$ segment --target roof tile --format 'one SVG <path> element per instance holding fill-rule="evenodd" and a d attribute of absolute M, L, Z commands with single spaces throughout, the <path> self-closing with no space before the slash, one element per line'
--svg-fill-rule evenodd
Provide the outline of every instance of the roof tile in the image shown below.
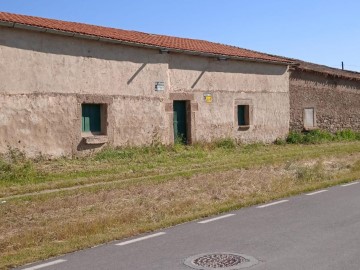
<path fill-rule="evenodd" d="M 254 51 L 217 43 L 201 40 L 168 36 L 162 35 L 157 35 L 134 31 L 124 30 L 73 22 L 68 22 L 31 16 L 21 15 L 3 12 L 0 12 L 0 21 L 3 21 L 28 25 L 82 34 L 91 35 L 99 37 L 108 38 L 126 42 L 147 45 L 167 48 L 172 49 L 211 54 L 220 55 L 266 61 L 285 63 L 292 63 L 290 60 Z"/>

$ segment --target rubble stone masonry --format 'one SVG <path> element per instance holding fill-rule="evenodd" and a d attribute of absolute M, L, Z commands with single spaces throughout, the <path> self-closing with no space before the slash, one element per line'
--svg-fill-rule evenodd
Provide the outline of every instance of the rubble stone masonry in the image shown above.
<path fill-rule="evenodd" d="M 332 132 L 334 132 L 345 129 L 350 129 L 360 131 L 360 81 L 334 77 L 323 74 L 296 70 L 291 73 L 290 80 L 290 130 L 296 131 L 300 131 L 304 130 L 304 123 L 303 121 L 305 108 L 314 108 L 315 116 L 315 128 L 323 129 Z"/>

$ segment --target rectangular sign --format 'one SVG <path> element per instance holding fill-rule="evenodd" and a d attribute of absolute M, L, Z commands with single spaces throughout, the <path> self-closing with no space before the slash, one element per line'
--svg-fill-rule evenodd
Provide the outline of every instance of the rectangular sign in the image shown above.
<path fill-rule="evenodd" d="M 165 89 L 165 83 L 163 82 L 155 82 L 155 91 L 164 91 Z"/>
<path fill-rule="evenodd" d="M 206 93 L 205 95 L 204 93 L 204 98 L 207 104 L 208 103 L 212 103 L 213 99 L 212 95 L 210 93 Z"/>

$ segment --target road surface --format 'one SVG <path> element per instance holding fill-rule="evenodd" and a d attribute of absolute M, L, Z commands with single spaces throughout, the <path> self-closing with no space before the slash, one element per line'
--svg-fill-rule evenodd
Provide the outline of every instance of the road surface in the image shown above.
<path fill-rule="evenodd" d="M 34 270 L 39 269 L 50 270 L 97 270 L 101 269 L 110 270 L 187 270 L 192 269 L 184 264 L 185 259 L 196 254 L 226 252 L 244 254 L 254 257 L 259 263 L 247 269 L 256 270 L 303 270 L 360 269 L 360 183 L 354 182 L 346 185 L 342 185 L 310 193 L 283 199 L 267 204 L 250 207 L 213 217 L 184 224 L 167 229 L 119 241 L 112 242 L 104 245 L 24 266 L 16 269 Z"/>

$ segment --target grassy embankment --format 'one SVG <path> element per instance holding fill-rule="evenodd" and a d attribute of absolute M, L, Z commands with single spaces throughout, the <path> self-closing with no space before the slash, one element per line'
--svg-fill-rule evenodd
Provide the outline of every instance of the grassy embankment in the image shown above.
<path fill-rule="evenodd" d="M 0 269 L 6 269 L 10 267 L 76 250 L 112 240 L 126 237 L 191 220 L 311 190 L 354 180 L 360 178 L 360 142 L 357 137 L 345 136 L 332 138 L 330 143 L 312 144 L 329 140 L 321 139 L 314 132 L 301 144 L 286 144 L 281 140 L 278 145 L 257 145 L 238 146 L 228 140 L 209 145 L 181 146 L 167 147 L 159 145 L 145 148 L 107 149 L 91 157 L 74 159 L 63 159 L 48 161 L 41 159 L 29 161 L 16 151 L 12 151 L 0 161 L 0 197 L 7 202 L 0 204 Z M 291 139 L 299 134 L 290 134 L 288 141 L 292 143 L 301 143 Z M 43 193 L 28 194 L 41 191 Z"/>

